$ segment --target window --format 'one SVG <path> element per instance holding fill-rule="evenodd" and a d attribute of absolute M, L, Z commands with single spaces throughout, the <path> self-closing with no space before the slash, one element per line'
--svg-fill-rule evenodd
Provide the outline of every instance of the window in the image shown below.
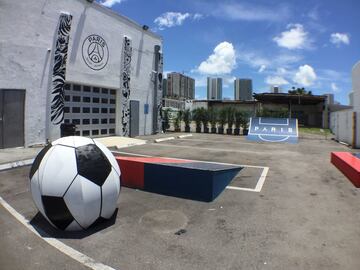
<path fill-rule="evenodd" d="M 90 119 L 83 119 L 82 122 L 83 125 L 89 125 L 90 123 Z"/>
<path fill-rule="evenodd" d="M 74 83 L 73 87 L 73 91 L 81 91 L 81 85 L 75 85 Z"/>
<path fill-rule="evenodd" d="M 80 107 L 72 107 L 72 113 L 80 113 Z"/>
<path fill-rule="evenodd" d="M 92 102 L 91 101 L 90 97 L 83 97 L 83 102 L 88 103 Z"/>
<path fill-rule="evenodd" d="M 72 98 L 73 102 L 80 102 L 81 101 L 81 97 L 79 96 L 73 96 Z"/>

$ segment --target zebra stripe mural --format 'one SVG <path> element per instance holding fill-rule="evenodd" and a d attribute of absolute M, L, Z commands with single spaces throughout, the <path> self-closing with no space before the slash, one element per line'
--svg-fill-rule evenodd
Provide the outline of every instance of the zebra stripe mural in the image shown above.
<path fill-rule="evenodd" d="M 51 109 L 50 113 L 51 117 L 51 122 L 55 125 L 59 124 L 63 121 L 64 117 L 64 90 L 66 69 L 66 65 L 68 50 L 69 37 L 71 28 L 72 16 L 69 14 L 61 13 L 59 20 L 57 36 L 55 47 L 54 58 L 54 62 L 52 75 L 51 98 L 51 104 L 50 102 Z"/>
<path fill-rule="evenodd" d="M 130 97 L 130 78 L 131 68 L 132 48 L 132 44 L 131 39 L 125 36 L 124 38 L 123 53 L 122 77 L 121 93 L 122 95 L 121 99 L 122 109 L 122 116 L 121 120 L 122 124 L 122 136 L 129 136 L 130 114 L 130 105 L 129 101 Z"/>
<path fill-rule="evenodd" d="M 158 58 L 157 77 L 157 118 L 158 124 L 157 123 L 158 130 L 156 131 L 160 133 L 162 129 L 162 100 L 163 92 L 162 86 L 163 78 L 163 54 L 160 52 L 159 51 L 157 56 Z"/>

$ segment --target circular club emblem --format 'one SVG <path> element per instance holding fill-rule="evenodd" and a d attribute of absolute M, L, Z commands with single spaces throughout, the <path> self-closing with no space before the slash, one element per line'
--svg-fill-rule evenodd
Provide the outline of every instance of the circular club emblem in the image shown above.
<path fill-rule="evenodd" d="M 88 67 L 89 67 L 94 70 L 99 70 L 103 69 L 106 65 L 108 61 L 109 55 L 109 53 L 107 45 L 105 41 L 101 36 L 93 34 L 93 35 L 88 36 L 84 41 L 82 47 L 82 55 L 84 60 Z"/>

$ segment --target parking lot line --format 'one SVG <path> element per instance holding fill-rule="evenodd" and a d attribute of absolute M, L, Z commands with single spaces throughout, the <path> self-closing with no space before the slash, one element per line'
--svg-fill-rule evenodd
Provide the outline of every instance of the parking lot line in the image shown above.
<path fill-rule="evenodd" d="M 14 217 L 23 225 L 37 236 L 64 254 L 75 260 L 85 266 L 91 269 L 96 270 L 116 270 L 111 267 L 95 261 L 95 260 L 80 252 L 67 245 L 60 241 L 46 234 L 45 232 L 41 231 L 41 234 L 36 230 L 40 230 L 39 228 L 35 229 L 26 218 L 19 213 L 12 207 L 0 196 L 0 204 Z M 45 235 L 44 238 L 42 235 Z"/>
<path fill-rule="evenodd" d="M 255 192 L 259 192 L 261 191 L 263 186 L 266 179 L 267 174 L 269 170 L 269 167 L 261 166 L 249 165 L 239 164 L 225 163 L 208 161 L 187 159 L 177 158 L 175 158 L 181 160 L 185 160 L 197 162 L 203 162 L 215 164 L 228 165 L 238 166 L 252 168 L 256 168 L 263 169 L 261 175 L 258 180 L 255 188 L 254 189 L 248 188 L 244 188 L 232 186 L 227 186 L 226 189 L 234 190 L 247 191 Z M 154 157 L 150 155 L 138 154 L 129 152 L 119 151 L 111 151 L 114 153 L 119 154 L 123 154 L 135 156 L 146 157 Z M 163 158 L 170 158 L 166 157 L 158 156 L 156 157 Z"/>
<path fill-rule="evenodd" d="M 171 144 L 159 143 L 153 144 L 155 143 L 151 143 L 148 145 L 153 145 L 166 147 L 183 148 L 194 149 L 194 148 L 211 151 L 215 151 L 220 152 L 218 151 L 229 152 L 246 153 L 257 154 L 261 155 L 264 153 L 262 152 L 257 151 L 239 150 L 228 149 L 216 148 L 211 148 L 205 147 L 191 146 L 177 145 Z M 281 153 L 273 152 L 273 155 L 284 155 Z"/>

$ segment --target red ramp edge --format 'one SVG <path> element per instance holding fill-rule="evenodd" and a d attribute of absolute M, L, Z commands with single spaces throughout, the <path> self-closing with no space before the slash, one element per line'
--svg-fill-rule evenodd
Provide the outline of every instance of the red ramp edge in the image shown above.
<path fill-rule="evenodd" d="M 353 183 L 355 187 L 360 188 L 360 159 L 356 157 L 351 153 L 347 152 L 332 152 L 331 155 L 331 163 L 336 167 Z"/>

